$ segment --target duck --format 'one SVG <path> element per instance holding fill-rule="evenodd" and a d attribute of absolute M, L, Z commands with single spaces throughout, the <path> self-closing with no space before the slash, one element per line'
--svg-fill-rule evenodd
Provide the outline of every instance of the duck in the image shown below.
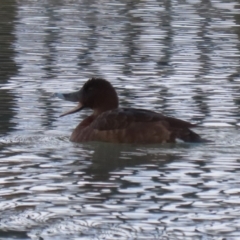
<path fill-rule="evenodd" d="M 84 109 L 92 109 L 92 114 L 81 121 L 71 134 L 70 141 L 75 142 L 104 142 L 119 143 L 142 144 L 150 144 L 175 143 L 179 140 L 192 143 L 204 142 L 204 139 L 199 135 L 190 129 L 198 126 L 192 123 L 149 110 L 134 108 L 120 108 L 119 103 L 118 96 L 116 91 L 110 82 L 102 78 L 94 77 L 84 83 L 81 89 L 78 91 L 70 93 L 58 93 L 54 95 L 68 101 L 76 102 L 78 103 L 76 107 L 60 115 L 61 117 L 81 111 Z"/>

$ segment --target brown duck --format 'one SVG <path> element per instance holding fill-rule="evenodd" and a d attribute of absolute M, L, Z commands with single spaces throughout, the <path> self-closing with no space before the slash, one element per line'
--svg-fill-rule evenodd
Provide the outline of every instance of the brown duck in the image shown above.
<path fill-rule="evenodd" d="M 119 143 L 137 143 L 144 144 L 169 143 L 175 143 L 177 138 L 187 142 L 201 142 L 206 141 L 197 134 L 189 129 L 197 126 L 196 125 L 182 120 L 160 114 L 153 111 L 133 108 L 119 108 L 118 96 L 114 88 L 107 80 L 100 78 L 90 78 L 79 91 L 66 94 L 56 93 L 57 96 L 66 100 L 78 102 L 78 105 L 73 109 L 61 115 L 63 116 L 77 112 L 85 108 L 89 108 L 93 110 L 93 113 L 82 121 L 74 130 L 70 138 L 71 141 L 76 142 L 97 141 Z"/>

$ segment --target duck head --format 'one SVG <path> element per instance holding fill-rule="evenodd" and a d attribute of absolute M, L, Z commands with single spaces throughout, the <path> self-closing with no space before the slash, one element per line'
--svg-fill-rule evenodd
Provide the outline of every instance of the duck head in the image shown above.
<path fill-rule="evenodd" d="M 78 102 L 78 105 L 70 111 L 66 112 L 59 116 L 64 116 L 70 114 L 75 113 L 85 108 L 89 108 L 93 110 L 93 115 L 98 115 L 103 112 L 117 108 L 118 108 L 118 97 L 116 92 L 111 83 L 104 79 L 100 78 L 92 78 L 87 81 L 79 91 L 75 92 L 62 94 L 60 92 L 54 95 L 66 100 L 74 102 Z"/>

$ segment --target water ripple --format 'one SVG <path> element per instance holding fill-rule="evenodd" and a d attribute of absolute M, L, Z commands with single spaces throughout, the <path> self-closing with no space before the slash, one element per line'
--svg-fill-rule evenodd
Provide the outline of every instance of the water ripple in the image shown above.
<path fill-rule="evenodd" d="M 3 0 L 0 10 L 0 42 L 2 55 L 0 73 L 0 109 L 2 115 L 0 119 L 0 208 L 1 212 L 0 227 L 0 238 L 45 240 L 74 239 L 177 239 L 192 240 L 239 239 L 239 181 L 240 141 L 239 128 L 240 124 L 239 71 L 239 7 L 237 2 L 227 3 L 221 0 L 210 2 L 189 0 L 184 2 L 168 1 L 95 1 L 89 2 L 78 0 L 56 2 L 23 0 L 18 2 Z M 199 124 L 195 131 L 212 142 L 204 144 L 192 144 L 184 143 L 144 146 L 97 143 L 74 144 L 69 141 L 70 134 L 79 121 L 91 113 L 87 110 L 78 115 L 59 118 L 61 113 L 74 104 L 51 97 L 52 93 L 78 90 L 88 77 L 100 76 L 108 79 L 116 87 L 121 106 L 149 109 Z"/>

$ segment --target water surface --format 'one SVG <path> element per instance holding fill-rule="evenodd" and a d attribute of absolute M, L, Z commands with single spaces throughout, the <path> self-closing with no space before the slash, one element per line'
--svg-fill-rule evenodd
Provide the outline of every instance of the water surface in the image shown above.
<path fill-rule="evenodd" d="M 5 240 L 16 239 L 42 239 L 46 240 L 65 239 L 212 239 L 238 240 L 240 233 L 239 177 L 240 173 L 240 73 L 240 28 L 239 1 L 152 1 L 64 1 L 25 1 L 2 0 L 0 8 L 0 66 L 0 212 L 0 238 Z M 199 124 L 196 132 L 213 142 L 202 144 L 190 144 L 184 143 L 156 145 L 121 145 L 102 143 L 71 144 L 69 137 L 74 128 L 90 111 L 59 118 L 60 114 L 75 105 L 50 96 L 55 92 L 66 92 L 79 89 L 86 80 L 92 76 L 105 77 L 115 86 L 119 95 L 121 106 L 126 107 L 146 108 Z"/>

